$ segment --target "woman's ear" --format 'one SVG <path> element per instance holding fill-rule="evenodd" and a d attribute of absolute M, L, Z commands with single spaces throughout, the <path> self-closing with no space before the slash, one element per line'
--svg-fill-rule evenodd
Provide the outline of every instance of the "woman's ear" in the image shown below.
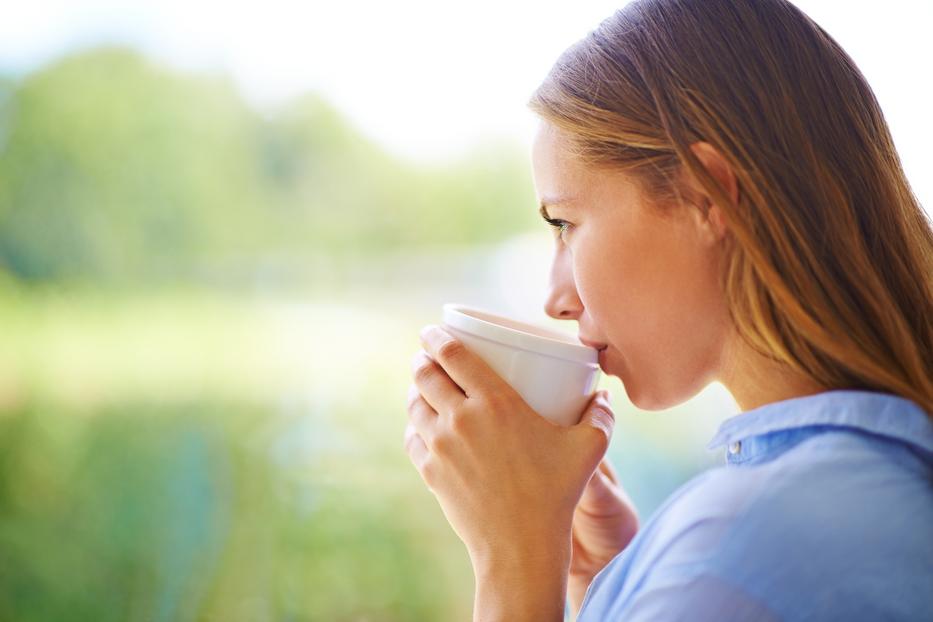
<path fill-rule="evenodd" d="M 697 142 L 690 146 L 691 150 L 700 161 L 708 172 L 725 192 L 731 202 L 737 205 L 739 192 L 737 181 L 731 166 L 716 148 L 707 142 Z M 728 230 L 725 216 L 722 209 L 706 191 L 701 183 L 690 175 L 690 182 L 699 212 L 702 218 L 699 224 L 705 228 L 711 237 L 711 241 L 717 242 L 725 236 Z"/>

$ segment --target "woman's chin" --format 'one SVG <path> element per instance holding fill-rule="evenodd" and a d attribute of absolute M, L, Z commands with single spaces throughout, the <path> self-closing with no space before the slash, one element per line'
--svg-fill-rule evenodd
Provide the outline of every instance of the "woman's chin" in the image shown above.
<path fill-rule="evenodd" d="M 682 390 L 676 391 L 664 390 L 660 387 L 646 386 L 631 378 L 624 379 L 620 377 L 628 398 L 632 404 L 641 410 L 648 411 L 663 411 L 682 404 L 696 395 L 700 390 Z"/>
<path fill-rule="evenodd" d="M 663 410 L 674 406 L 678 403 L 667 398 L 655 387 L 649 386 L 642 382 L 614 357 L 610 355 L 604 358 L 604 354 L 608 353 L 608 350 L 601 353 L 600 360 L 601 367 L 606 375 L 618 378 L 622 384 L 629 401 L 640 410 L 651 411 Z"/>
<path fill-rule="evenodd" d="M 626 393 L 629 400 L 634 406 L 643 411 L 659 411 L 664 410 L 676 405 L 678 403 L 667 400 L 655 392 L 648 390 L 639 390 L 638 386 L 630 382 L 627 384 L 623 381 Z"/>
<path fill-rule="evenodd" d="M 632 376 L 631 372 L 610 346 L 599 353 L 599 364 L 605 375 L 618 378 L 622 384 L 628 398 L 633 405 L 642 410 L 650 411 L 663 410 L 676 404 L 670 404 L 665 400 L 657 398 L 661 397 L 653 387 L 647 387 Z"/>
<path fill-rule="evenodd" d="M 619 379 L 629 400 L 633 405 L 642 410 L 663 410 L 664 406 L 660 405 L 654 392 L 643 390 L 643 386 L 634 379 L 624 365 L 609 353 L 611 347 L 599 353 L 599 366 L 607 376 Z"/>

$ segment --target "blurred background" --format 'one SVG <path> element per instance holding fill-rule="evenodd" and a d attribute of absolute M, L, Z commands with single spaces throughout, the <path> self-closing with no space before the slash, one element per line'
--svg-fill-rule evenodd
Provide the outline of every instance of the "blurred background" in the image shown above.
<path fill-rule="evenodd" d="M 561 52 L 625 2 L 487 2 L 223 3 L 168 1 L 36 0 L 6 5 L 0 25 L 0 620 L 86 620 L 467 620 L 474 583 L 468 557 L 402 448 L 410 367 L 422 325 L 440 321 L 441 304 L 453 301 L 481 306 L 577 333 L 542 313 L 553 236 L 537 214 L 529 155 L 535 120 L 524 103 Z M 884 108 L 907 172 L 924 206 L 932 206 L 930 81 L 916 71 L 932 54 L 933 3 L 801 1 L 797 3 L 842 43 L 866 74 Z M 674 410 L 647 413 L 631 406 L 617 378 L 601 379 L 614 396 L 617 424 L 609 454 L 644 519 L 689 477 L 724 460 L 704 447 L 721 421 L 738 412 L 729 394 L 716 383 Z"/>

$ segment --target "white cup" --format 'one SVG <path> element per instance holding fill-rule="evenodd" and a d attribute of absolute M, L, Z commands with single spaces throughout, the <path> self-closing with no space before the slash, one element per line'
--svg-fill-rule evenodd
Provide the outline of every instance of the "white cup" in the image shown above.
<path fill-rule="evenodd" d="M 571 426 L 578 422 L 596 389 L 600 371 L 597 350 L 581 343 L 576 337 L 543 327 L 509 318 L 473 307 L 454 303 L 443 304 L 443 327 L 483 359 L 510 385 L 515 389 L 533 410 L 558 425 Z"/>

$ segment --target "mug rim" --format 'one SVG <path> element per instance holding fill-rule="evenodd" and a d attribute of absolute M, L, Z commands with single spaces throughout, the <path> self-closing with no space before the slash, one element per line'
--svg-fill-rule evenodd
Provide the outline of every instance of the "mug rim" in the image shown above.
<path fill-rule="evenodd" d="M 598 365 L 598 350 L 581 343 L 573 336 L 551 328 L 512 318 L 478 307 L 457 303 L 445 303 L 443 307 L 444 322 L 456 329 L 520 349 L 526 350 L 578 363 Z M 470 314 L 471 312 L 506 322 L 514 327 L 495 323 Z M 536 332 L 531 332 L 521 329 L 522 326 Z"/>

